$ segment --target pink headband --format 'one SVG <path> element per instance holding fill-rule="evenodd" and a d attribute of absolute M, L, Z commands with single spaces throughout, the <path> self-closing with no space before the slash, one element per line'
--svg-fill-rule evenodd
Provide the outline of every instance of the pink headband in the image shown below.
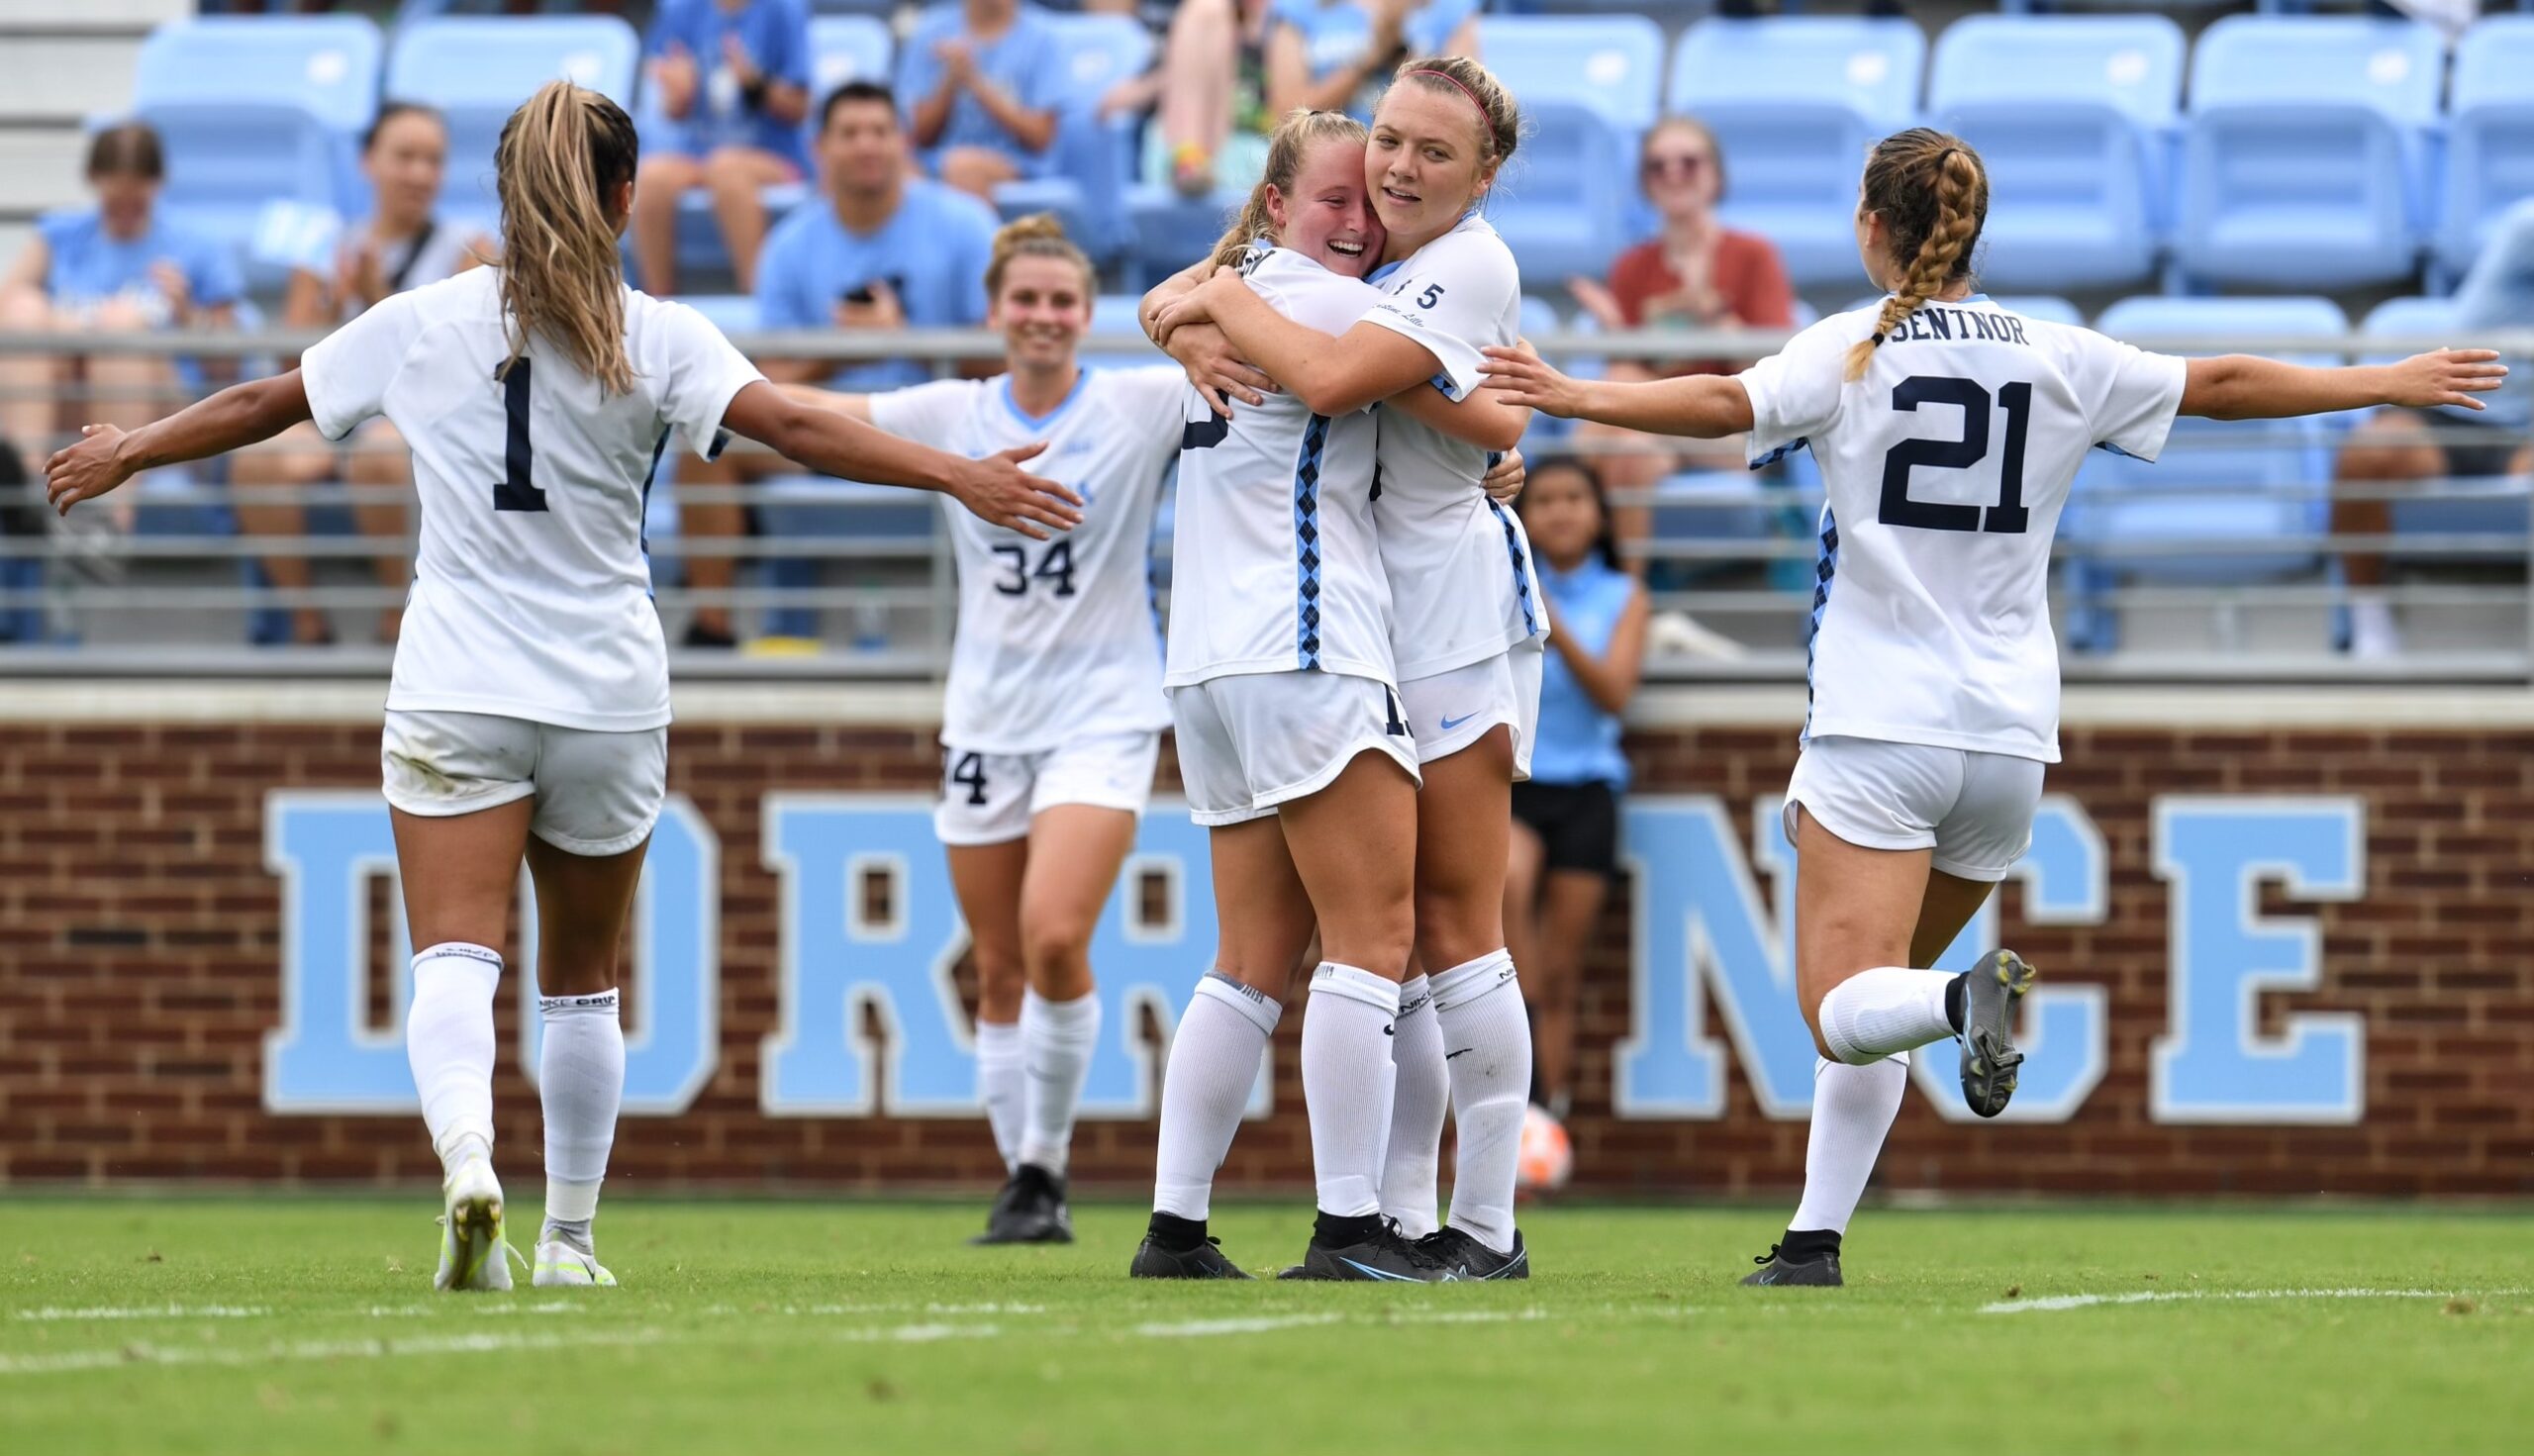
<path fill-rule="evenodd" d="M 1480 113 L 1484 124 L 1493 131 L 1494 119 L 1488 109 L 1470 88 L 1448 73 L 1441 70 L 1426 68 L 1408 72 L 1413 76 L 1428 76 L 1441 79 L 1465 96 Z"/>

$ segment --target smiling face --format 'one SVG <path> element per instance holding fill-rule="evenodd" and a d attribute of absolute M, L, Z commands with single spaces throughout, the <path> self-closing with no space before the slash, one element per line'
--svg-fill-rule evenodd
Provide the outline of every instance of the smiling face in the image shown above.
<path fill-rule="evenodd" d="M 1311 257 L 1332 272 L 1361 278 L 1379 258 L 1385 245 L 1386 232 L 1367 195 L 1362 146 L 1349 141 L 1328 138 L 1311 146 L 1296 173 L 1291 191 L 1269 187 L 1267 207 L 1282 245 Z"/>
<path fill-rule="evenodd" d="M 1519 511 L 1529 538 L 1542 558 L 1561 569 L 1572 569 L 1591 554 L 1604 527 L 1602 507 L 1591 480 L 1582 469 L 1570 462 L 1555 462 L 1528 477 Z"/>
<path fill-rule="evenodd" d="M 1011 258 L 989 310 L 989 324 L 1006 335 L 1008 363 L 1014 371 L 1060 368 L 1072 362 L 1078 343 L 1091 325 L 1093 297 L 1089 283 L 1076 263 L 1061 257 L 1023 255 Z"/>
<path fill-rule="evenodd" d="M 413 231 L 429 219 L 441 190 L 447 147 L 446 130 L 438 118 L 425 111 L 403 111 L 381 124 L 361 163 L 374 190 L 378 219 L 400 233 Z"/>
<path fill-rule="evenodd" d="M 1645 140 L 1640 166 L 1640 181 L 1645 198 L 1665 220 L 1691 219 L 1713 210 L 1721 190 L 1721 169 L 1711 138 L 1699 126 L 1676 120 L 1658 126 Z"/>
<path fill-rule="evenodd" d="M 1389 89 L 1377 110 L 1364 159 L 1365 184 L 1372 195 L 1374 209 L 1390 235 L 1389 252 L 1402 257 L 1450 230 L 1485 194 L 1497 170 L 1488 153 L 1484 120 L 1467 97 L 1405 80 Z"/>
<path fill-rule="evenodd" d="M 896 185 L 905 168 L 904 145 L 894 108 L 882 101 L 854 99 L 836 102 L 829 110 L 819 141 L 819 162 L 830 188 L 844 195 L 867 196 L 885 192 Z"/>

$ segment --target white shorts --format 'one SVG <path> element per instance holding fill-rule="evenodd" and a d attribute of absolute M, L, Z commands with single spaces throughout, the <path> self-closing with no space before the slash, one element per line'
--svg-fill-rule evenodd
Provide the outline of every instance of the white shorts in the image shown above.
<path fill-rule="evenodd" d="M 1783 824 L 1791 841 L 1796 833 L 1798 805 L 1839 839 L 1867 848 L 1898 851 L 1933 848 L 1934 869 L 1961 879 L 1992 883 L 2001 880 L 2026 851 L 2047 766 L 2036 760 L 2002 754 L 1844 736 L 1813 737 L 1803 748 L 1789 786 Z"/>
<path fill-rule="evenodd" d="M 946 845 L 983 845 L 1026 837 L 1034 815 L 1058 805 L 1085 805 L 1141 814 L 1148 800 L 1158 753 L 1159 733 L 1149 731 L 1096 735 L 1049 750 L 1021 754 L 984 753 L 945 744 L 941 798 L 933 813 L 937 837 Z"/>
<path fill-rule="evenodd" d="M 1488 659 L 1400 684 L 1400 698 L 1415 739 L 1418 762 L 1431 763 L 1464 749 L 1501 723 L 1511 729 L 1515 782 L 1527 780 L 1536 733 L 1544 652 L 1542 641 L 1534 638 Z"/>
<path fill-rule="evenodd" d="M 1385 752 L 1416 779 L 1416 753 L 1394 691 L 1383 681 L 1346 674 L 1301 670 L 1221 677 L 1169 690 L 1177 728 L 1177 753 L 1194 823 L 1217 827 L 1265 817 L 1282 805 L 1324 789 L 1359 753 Z"/>
<path fill-rule="evenodd" d="M 532 797 L 536 801 L 531 832 L 560 850 L 586 856 L 613 856 L 639 845 L 651 832 L 665 798 L 665 727 L 622 732 L 554 727 L 515 718 L 455 712 L 391 710 L 386 714 L 382 744 L 383 793 L 392 807 L 420 817 L 449 817 L 475 813 Z"/>

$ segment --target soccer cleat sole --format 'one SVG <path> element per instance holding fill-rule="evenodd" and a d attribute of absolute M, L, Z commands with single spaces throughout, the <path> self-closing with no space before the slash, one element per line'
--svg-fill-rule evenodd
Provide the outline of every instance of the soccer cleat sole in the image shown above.
<path fill-rule="evenodd" d="M 455 1291 L 506 1290 L 509 1283 L 502 1232 L 504 1215 L 502 1200 L 497 1196 L 462 1199 L 450 1206 L 447 1214 L 452 1251 L 444 1282 L 436 1280 L 437 1289 Z"/>
<path fill-rule="evenodd" d="M 2038 979 L 2038 973 L 2011 950 L 1999 950 L 1985 958 L 1967 982 L 1959 1079 L 1966 1102 L 1977 1116 L 1996 1117 L 2006 1108 L 2015 1090 L 2024 1054 L 2013 1045 L 2012 1030 L 2017 1006 Z"/>

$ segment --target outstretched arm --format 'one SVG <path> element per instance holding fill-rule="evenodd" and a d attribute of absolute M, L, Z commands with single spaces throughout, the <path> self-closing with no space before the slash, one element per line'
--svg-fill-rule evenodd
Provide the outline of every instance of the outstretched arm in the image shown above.
<path fill-rule="evenodd" d="M 806 384 L 776 384 L 777 391 L 794 402 L 840 414 L 866 425 L 872 423 L 871 395 L 844 393 Z"/>
<path fill-rule="evenodd" d="M 2309 367 L 2247 354 L 2189 360 L 2180 414 L 2223 420 L 2271 419 L 2319 414 L 2380 405 L 2485 407 L 2475 395 L 2497 389 L 2508 372 L 2494 351 L 2484 349 L 2442 349 L 2387 365 Z"/>
<path fill-rule="evenodd" d="M 47 466 L 49 500 L 64 515 L 73 504 L 108 493 L 142 470 L 206 458 L 267 439 L 313 415 L 300 370 L 233 385 L 169 417 L 128 433 L 109 425 L 87 425 L 81 441 L 52 455 Z"/>
<path fill-rule="evenodd" d="M 1019 466 L 1044 449 L 1043 441 L 972 460 L 891 436 L 843 414 L 788 397 L 778 389 L 757 380 L 741 388 L 725 411 L 724 426 L 807 466 L 837 477 L 939 492 L 952 496 L 979 518 L 1040 540 L 1048 539 L 1044 527 L 1065 531 L 1080 523 L 1080 498 L 1061 484 L 1023 472 Z"/>
<path fill-rule="evenodd" d="M 1693 375 L 1643 382 L 1580 381 L 1564 374 L 1536 357 L 1514 348 L 1489 347 L 1487 371 L 1489 390 L 1516 403 L 1562 418 L 1585 419 L 1647 433 L 1713 438 L 1751 431 L 1755 420 L 1749 393 L 1737 377 L 1716 375 Z"/>

